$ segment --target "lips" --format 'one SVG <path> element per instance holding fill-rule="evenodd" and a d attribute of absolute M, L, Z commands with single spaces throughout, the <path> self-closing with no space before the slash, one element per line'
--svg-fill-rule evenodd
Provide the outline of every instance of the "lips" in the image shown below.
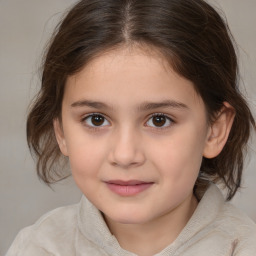
<path fill-rule="evenodd" d="M 106 182 L 107 187 L 113 192 L 121 196 L 133 196 L 143 192 L 144 191 L 151 187 L 154 183 L 152 182 L 148 182 L 137 180 L 131 180 L 127 181 L 119 180 L 111 180 Z"/>

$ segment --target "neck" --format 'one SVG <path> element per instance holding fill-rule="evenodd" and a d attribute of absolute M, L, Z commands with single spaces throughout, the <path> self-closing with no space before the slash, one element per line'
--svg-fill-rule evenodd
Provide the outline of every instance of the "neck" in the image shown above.
<path fill-rule="evenodd" d="M 151 256 L 161 251 L 173 242 L 178 236 L 187 223 L 196 208 L 198 203 L 194 195 L 191 195 L 186 201 L 181 204 L 171 211 L 153 220 L 140 224 L 129 224 L 117 223 L 105 216 L 105 219 L 108 226 L 113 235 L 116 237 L 121 247 L 126 250 L 134 253 L 140 256 Z"/>

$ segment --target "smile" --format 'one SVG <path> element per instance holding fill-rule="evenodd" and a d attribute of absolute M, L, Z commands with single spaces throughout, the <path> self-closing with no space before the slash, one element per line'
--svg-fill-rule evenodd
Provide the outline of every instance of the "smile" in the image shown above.
<path fill-rule="evenodd" d="M 154 183 L 152 182 L 147 182 L 135 180 L 128 181 L 116 180 L 111 180 L 106 182 L 107 187 L 113 192 L 121 196 L 133 196 L 138 194 L 146 190 L 151 187 Z"/>

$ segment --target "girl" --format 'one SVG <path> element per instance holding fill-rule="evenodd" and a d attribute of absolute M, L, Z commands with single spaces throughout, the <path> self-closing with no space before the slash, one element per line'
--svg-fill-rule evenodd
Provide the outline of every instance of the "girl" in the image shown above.
<path fill-rule="evenodd" d="M 152 255 L 176 255 L 247 256 L 256 254 L 256 225 L 242 213 L 227 202 L 233 197 L 240 186 L 246 145 L 255 122 L 249 109 L 238 88 L 238 77 L 237 58 L 228 27 L 218 13 L 203 0 L 81 0 L 72 8 L 56 30 L 44 60 L 41 90 L 36 98 L 27 120 L 27 137 L 30 148 L 37 158 L 37 169 L 40 179 L 49 184 L 67 176 L 64 171 L 68 161 L 77 185 L 84 195 L 79 204 L 57 209 L 45 215 L 35 224 L 21 231 L 6 255 L 57 255 L 110 255 L 114 256 L 131 255 L 147 256 Z M 226 201 L 215 184 L 224 185 L 227 191 Z"/>

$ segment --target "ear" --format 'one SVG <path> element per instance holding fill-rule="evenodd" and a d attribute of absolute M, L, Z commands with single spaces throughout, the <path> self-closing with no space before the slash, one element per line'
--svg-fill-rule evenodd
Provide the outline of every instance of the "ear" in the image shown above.
<path fill-rule="evenodd" d="M 234 120 L 235 115 L 235 111 L 233 107 L 228 103 L 224 102 L 222 108 L 218 114 L 215 121 L 212 123 L 209 129 L 203 155 L 206 158 L 213 158 L 220 154 L 226 143 Z"/>
<path fill-rule="evenodd" d="M 57 141 L 60 149 L 63 155 L 68 156 L 68 152 L 66 144 L 66 142 L 62 126 L 58 118 L 55 118 L 53 122 L 54 130 L 56 138 Z"/>

